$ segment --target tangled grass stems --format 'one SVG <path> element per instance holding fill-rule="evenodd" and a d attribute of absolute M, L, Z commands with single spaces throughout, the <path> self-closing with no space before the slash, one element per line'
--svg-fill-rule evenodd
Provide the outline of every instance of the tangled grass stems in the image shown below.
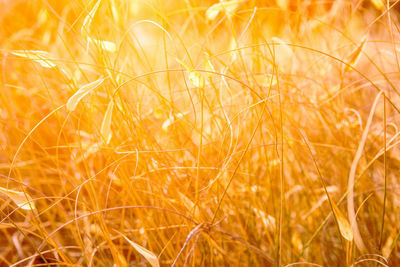
<path fill-rule="evenodd" d="M 398 1 L 366 0 L 333 1 L 261 0 L 217 1 L 106 0 L 40 1 L 5 0 L 0 2 L 0 166 L 0 231 L 0 266 L 133 266 L 149 264 L 153 266 L 306 266 L 395 266 L 400 264 L 398 249 L 400 196 L 398 192 L 400 152 L 399 125 L 399 52 L 400 34 Z"/>

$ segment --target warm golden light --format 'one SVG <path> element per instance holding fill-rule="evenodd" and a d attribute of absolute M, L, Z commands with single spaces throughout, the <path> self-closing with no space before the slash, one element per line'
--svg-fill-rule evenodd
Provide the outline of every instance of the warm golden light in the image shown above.
<path fill-rule="evenodd" d="M 340 0 L 336 1 L 256 0 L 0 0 L 0 101 L 0 230 L 0 266 L 379 266 L 399 266 L 400 262 L 398 246 L 400 211 L 399 183 L 400 44 L 399 3 L 393 0 Z"/>

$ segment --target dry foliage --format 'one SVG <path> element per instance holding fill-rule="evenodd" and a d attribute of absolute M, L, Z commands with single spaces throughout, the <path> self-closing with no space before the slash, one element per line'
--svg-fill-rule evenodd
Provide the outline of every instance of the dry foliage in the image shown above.
<path fill-rule="evenodd" d="M 219 266 L 399 266 L 400 176 L 399 120 L 400 104 L 400 15 L 397 1 L 375 0 L 308 1 L 286 0 L 195 1 L 183 0 L 60 0 L 56 1 L 20 0 L 1 0 L 0 5 L 0 231 L 0 266 Z"/>

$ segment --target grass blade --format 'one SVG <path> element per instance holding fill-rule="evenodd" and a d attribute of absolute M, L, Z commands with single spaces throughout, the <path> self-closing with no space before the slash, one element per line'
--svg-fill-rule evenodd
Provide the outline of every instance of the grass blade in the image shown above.
<path fill-rule="evenodd" d="M 100 4 L 101 0 L 98 0 L 92 9 L 87 16 L 86 16 L 82 25 L 81 32 L 85 35 L 89 32 L 88 29 L 98 8 Z"/>
<path fill-rule="evenodd" d="M 88 42 L 91 43 L 92 43 L 101 48 L 101 50 L 107 51 L 113 53 L 114 53 L 117 51 L 117 47 L 115 43 L 113 42 L 101 40 L 96 39 L 89 37 L 87 37 Z"/>
<path fill-rule="evenodd" d="M 357 225 L 356 216 L 354 205 L 354 190 L 355 178 L 358 164 L 362 156 L 364 149 L 365 144 L 367 140 L 374 113 L 378 103 L 379 98 L 382 94 L 382 92 L 378 93 L 372 106 L 368 118 L 367 122 L 362 134 L 361 140 L 358 147 L 351 166 L 348 181 L 347 202 L 348 216 L 353 232 L 355 244 L 360 251 L 367 251 L 363 241 Z"/>
<path fill-rule="evenodd" d="M 31 50 L 17 50 L 19 51 L 14 51 L 10 53 L 12 54 L 21 57 L 33 60 L 33 61 L 38 63 L 42 66 L 46 68 L 53 68 L 57 65 L 52 62 L 51 61 L 51 57 L 49 53 L 45 51 Z"/>
<path fill-rule="evenodd" d="M 0 192 L 6 195 L 11 199 L 12 199 L 15 204 L 22 209 L 26 210 L 30 210 L 35 209 L 35 206 L 31 197 L 27 194 L 26 193 L 12 190 L 1 187 L 0 188 Z"/>
<path fill-rule="evenodd" d="M 331 200 L 332 209 L 338 223 L 339 229 L 341 234 L 346 240 L 351 241 L 353 240 L 353 234 L 351 226 L 349 222 L 339 209 L 333 200 L 332 202 Z"/>
<path fill-rule="evenodd" d="M 102 136 L 105 143 L 105 144 L 109 144 L 110 141 L 112 137 L 111 125 L 112 119 L 112 115 L 114 104 L 115 103 L 111 100 L 109 104 L 105 113 L 104 118 L 102 123 L 100 133 L 101 131 L 101 136 Z"/>
<path fill-rule="evenodd" d="M 139 245 L 127 238 L 124 234 L 120 233 L 128 243 L 148 261 L 152 267 L 158 267 L 160 266 L 159 261 L 157 257 L 154 253 L 143 247 Z"/>
<path fill-rule="evenodd" d="M 102 78 L 95 81 L 85 85 L 80 88 L 74 95 L 70 97 L 66 105 L 68 111 L 74 111 L 81 100 L 82 98 L 102 84 L 105 79 L 106 78 Z"/>
<path fill-rule="evenodd" d="M 345 72 L 348 72 L 352 70 L 356 64 L 360 57 L 365 47 L 367 39 L 367 37 L 364 37 L 361 42 L 359 46 L 350 54 L 348 62 L 348 65 L 345 66 Z"/>

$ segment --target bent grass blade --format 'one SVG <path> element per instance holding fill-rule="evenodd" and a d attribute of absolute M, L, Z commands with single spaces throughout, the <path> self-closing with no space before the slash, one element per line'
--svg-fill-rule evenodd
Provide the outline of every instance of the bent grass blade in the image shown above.
<path fill-rule="evenodd" d="M 361 42 L 359 46 L 350 54 L 349 58 L 348 63 L 345 67 L 345 72 L 348 72 L 352 70 L 358 61 L 365 47 L 367 41 L 367 37 L 364 37 Z"/>
<path fill-rule="evenodd" d="M 160 264 L 158 258 L 154 253 L 143 247 L 137 244 L 129 239 L 123 234 L 117 231 L 116 231 L 138 252 L 149 262 L 152 267 L 160 267 Z"/>
<path fill-rule="evenodd" d="M 51 56 L 48 52 L 44 51 L 32 50 L 19 50 L 15 51 L 12 51 L 11 54 L 21 57 L 26 58 L 38 63 L 43 67 L 48 68 L 52 68 L 56 67 L 56 63 L 51 62 Z"/>
<path fill-rule="evenodd" d="M 35 206 L 31 197 L 27 194 L 26 193 L 12 190 L 1 187 L 0 188 L 0 192 L 6 195 L 20 208 L 26 210 L 30 210 L 35 209 Z"/>
<path fill-rule="evenodd" d="M 81 31 L 83 35 L 86 35 L 89 31 L 88 29 L 98 8 L 100 4 L 101 0 L 100 0 L 96 2 L 96 3 L 92 9 L 87 16 L 86 16 L 82 25 Z"/>
<path fill-rule="evenodd" d="M 340 232 L 343 237 L 347 240 L 351 242 L 353 239 L 353 234 L 352 229 L 348 220 L 347 219 L 342 213 L 337 206 L 334 201 L 331 201 L 331 204 L 333 212 L 337 220 Z"/>
<path fill-rule="evenodd" d="M 95 81 L 85 85 L 80 88 L 75 94 L 70 97 L 66 105 L 68 111 L 74 111 L 76 108 L 78 104 L 82 99 L 85 96 L 93 90 L 100 86 L 106 78 L 102 78 Z"/>

